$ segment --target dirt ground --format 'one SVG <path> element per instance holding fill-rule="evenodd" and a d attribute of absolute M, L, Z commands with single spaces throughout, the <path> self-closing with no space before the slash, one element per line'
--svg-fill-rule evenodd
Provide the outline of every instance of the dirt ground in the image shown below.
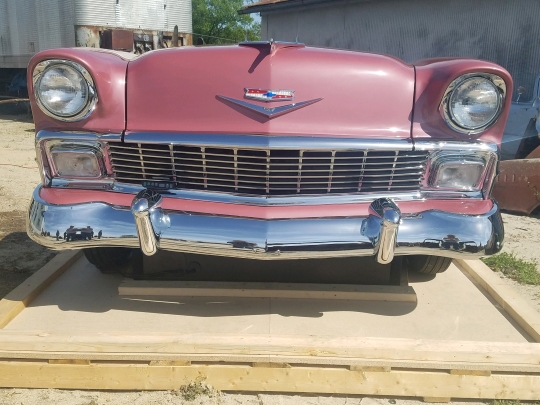
<path fill-rule="evenodd" d="M 4 296 L 42 266 L 54 256 L 53 252 L 36 244 L 27 237 L 25 230 L 26 213 L 33 190 L 40 181 L 40 177 L 35 160 L 34 143 L 34 124 L 27 115 L 21 116 L 0 116 L 0 194 L 2 202 L 0 206 L 0 278 L 0 297 Z"/>
<path fill-rule="evenodd" d="M 34 143 L 34 126 L 28 115 L 20 116 L 0 116 L 0 194 L 2 201 L 0 208 L 0 298 L 4 296 L 52 258 L 55 253 L 36 244 L 27 237 L 25 230 L 25 218 L 32 191 L 40 180 L 35 160 Z M 393 404 L 406 405 L 419 404 L 420 402 L 400 399 L 322 396 L 258 395 L 225 394 L 211 398 L 204 395 L 193 402 L 187 401 L 176 392 L 137 392 L 121 393 L 86 391 L 0 389 L 0 404 L 79 404 L 83 405 L 114 404 L 180 404 L 184 403 L 266 405 L 272 404 L 295 405 L 305 404 L 352 405 L 384 405 Z M 521 258 L 540 261 L 540 252 L 537 247 L 540 240 L 540 217 L 522 217 L 503 213 L 506 235 L 504 251 L 513 252 Z M 515 287 L 525 299 L 540 312 L 540 287 L 522 286 L 511 280 L 506 279 L 508 283 Z M 471 405 L 476 403 L 466 402 Z"/>

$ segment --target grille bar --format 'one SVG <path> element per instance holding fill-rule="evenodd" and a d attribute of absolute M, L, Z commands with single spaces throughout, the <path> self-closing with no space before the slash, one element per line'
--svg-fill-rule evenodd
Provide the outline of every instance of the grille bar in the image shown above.
<path fill-rule="evenodd" d="M 116 181 L 150 187 L 216 191 L 250 195 L 294 195 L 354 194 L 387 191 L 417 191 L 424 176 L 428 153 L 419 151 L 365 150 L 253 149 L 242 149 L 238 148 L 135 143 L 109 143 L 109 153 Z"/>
<path fill-rule="evenodd" d="M 208 160 L 219 162 L 229 162 L 230 160 L 211 159 L 214 157 L 234 158 L 234 155 L 218 155 L 207 153 L 205 155 Z M 367 156 L 366 159 L 378 159 L 376 160 L 387 159 L 391 163 L 395 156 Z M 146 157 L 160 159 L 169 159 L 169 155 L 156 155 L 144 152 Z M 131 156 L 136 157 L 140 156 L 138 152 L 134 153 L 129 152 L 118 151 L 114 152 L 119 155 Z M 345 160 L 361 159 L 363 158 L 357 156 L 351 157 L 343 156 L 345 157 L 334 157 L 337 162 Z M 194 154 L 186 154 L 188 156 L 182 156 L 182 160 L 187 159 L 199 160 L 201 159 Z M 297 161 L 298 157 L 293 158 L 283 157 L 277 158 L 272 156 L 271 159 L 277 159 L 285 161 Z M 256 160 L 260 160 L 260 157 L 254 156 L 245 156 L 237 155 L 243 159 Z M 424 156 L 412 155 L 408 157 L 414 159 L 423 160 Z M 307 160 L 315 160 L 318 158 L 308 157 Z M 179 159 L 177 156 L 175 159 Z M 189 157 L 194 156 L 196 157 Z"/>

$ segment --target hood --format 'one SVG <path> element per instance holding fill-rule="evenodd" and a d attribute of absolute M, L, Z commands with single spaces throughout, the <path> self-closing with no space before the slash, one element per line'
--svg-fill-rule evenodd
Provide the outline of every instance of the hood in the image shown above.
<path fill-rule="evenodd" d="M 346 51 L 312 48 L 296 44 L 284 45 L 264 43 L 243 45 L 193 48 L 177 48 L 150 52 L 129 63 L 127 75 L 127 124 L 126 139 L 134 132 L 252 134 L 326 136 L 376 138 L 410 138 L 410 118 L 413 105 L 415 75 L 413 67 L 389 56 Z M 294 100 L 265 102 L 245 98 L 245 88 L 269 90 L 294 90 Z M 286 111 L 272 116 L 256 111 L 257 107 L 271 109 L 275 112 Z M 302 108 L 278 109 L 293 104 Z"/>

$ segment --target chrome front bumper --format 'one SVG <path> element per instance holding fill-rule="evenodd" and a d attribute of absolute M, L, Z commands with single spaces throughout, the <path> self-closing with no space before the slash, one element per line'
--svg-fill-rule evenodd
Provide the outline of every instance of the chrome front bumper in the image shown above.
<path fill-rule="evenodd" d="M 29 237 L 41 245 L 58 250 L 115 246 L 120 247 L 141 248 L 146 255 L 154 254 L 158 249 L 181 252 L 256 259 L 292 259 L 357 256 L 375 256 L 380 263 L 389 263 L 395 255 L 427 254 L 454 258 L 461 257 L 471 258 L 497 253 L 503 246 L 504 231 L 498 207 L 495 202 L 491 210 L 482 215 L 462 215 L 433 210 L 403 215 L 393 201 L 381 197 L 371 203 L 368 217 L 303 219 L 264 220 L 162 210 L 160 206 L 161 195 L 146 189 L 135 197 L 131 208 L 114 206 L 99 201 L 73 205 L 52 205 L 39 197 L 40 186 L 34 193 L 28 216 L 27 230 Z"/>

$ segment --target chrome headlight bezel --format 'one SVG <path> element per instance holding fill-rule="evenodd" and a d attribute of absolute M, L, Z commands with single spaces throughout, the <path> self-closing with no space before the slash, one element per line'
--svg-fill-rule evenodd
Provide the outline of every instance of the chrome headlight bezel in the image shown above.
<path fill-rule="evenodd" d="M 67 122 L 74 122 L 82 120 L 88 117 L 95 108 L 98 98 L 93 78 L 87 70 L 81 65 L 73 61 L 61 59 L 51 59 L 40 62 L 36 65 L 33 71 L 32 79 L 34 90 L 34 96 L 37 104 L 42 111 L 48 116 L 57 120 Z M 40 82 L 44 74 L 50 69 L 60 65 L 64 65 L 76 70 L 82 76 L 87 92 L 87 97 L 84 105 L 75 113 L 68 115 L 62 115 L 50 110 L 42 101 L 39 92 Z"/>
<path fill-rule="evenodd" d="M 459 133 L 469 135 L 475 135 L 484 131 L 496 123 L 502 112 L 504 103 L 506 96 L 506 84 L 502 78 L 494 74 L 477 72 L 479 73 L 471 73 L 462 75 L 452 81 L 445 91 L 440 106 L 440 112 L 448 126 L 453 130 Z M 497 111 L 491 119 L 482 125 L 474 128 L 467 128 L 458 124 L 454 118 L 452 111 L 451 112 L 450 100 L 454 91 L 467 81 L 473 78 L 481 78 L 487 80 L 493 85 L 497 92 L 498 102 Z"/>

